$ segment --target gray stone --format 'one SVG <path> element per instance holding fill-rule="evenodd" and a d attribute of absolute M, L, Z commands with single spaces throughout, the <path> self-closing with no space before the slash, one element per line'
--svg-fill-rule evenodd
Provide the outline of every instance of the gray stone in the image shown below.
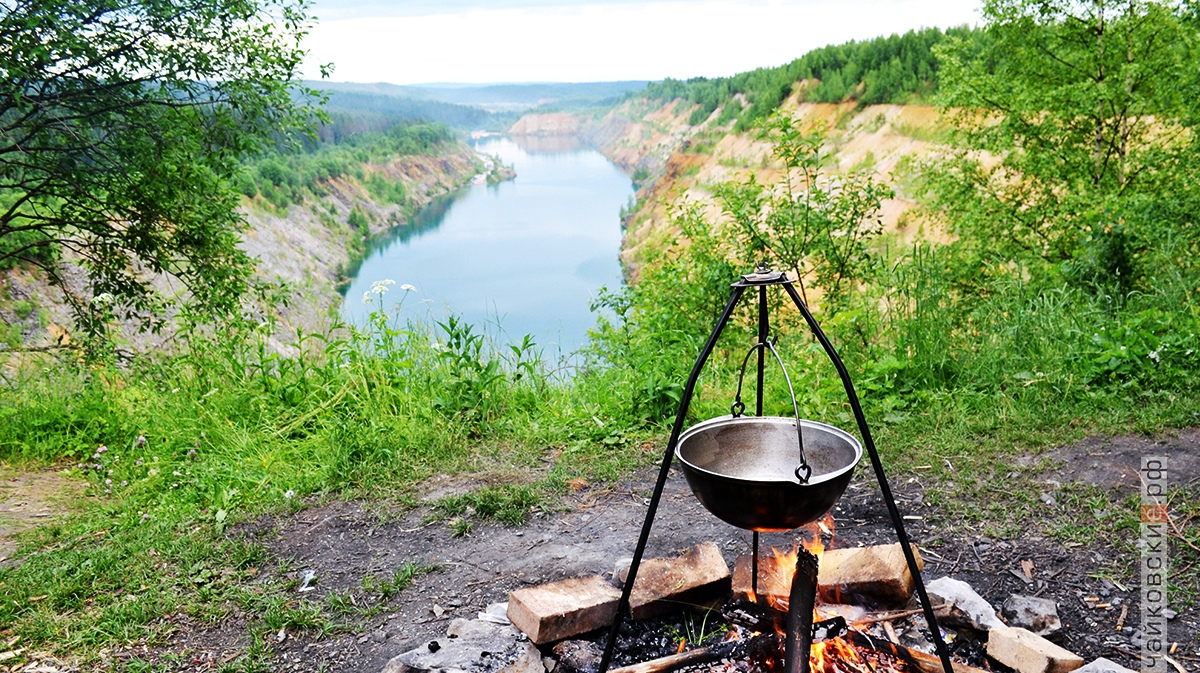
<path fill-rule="evenodd" d="M 940 621 L 952 626 L 965 626 L 981 631 L 987 631 L 1005 626 L 989 603 L 975 592 L 967 583 L 948 577 L 943 577 L 928 583 L 927 592 L 934 604 L 950 604 L 950 610 Z"/>
<path fill-rule="evenodd" d="M 502 673 L 546 673 L 546 669 L 542 661 L 541 654 L 537 647 L 527 640 L 521 643 L 523 650 L 517 660 L 502 669 Z"/>
<path fill-rule="evenodd" d="M 394 657 L 383 670 L 383 673 L 544 673 L 540 652 L 515 627 L 474 620 L 454 619 L 445 636 Z"/>
<path fill-rule="evenodd" d="M 1076 670 L 1076 673 L 1135 673 L 1135 672 L 1108 659 L 1101 657 L 1087 664 Z"/>
<path fill-rule="evenodd" d="M 1057 604 L 1052 600 L 1044 598 L 1015 594 L 1009 597 L 1002 606 L 1002 615 L 1011 625 L 1023 627 L 1043 637 L 1061 629 L 1061 622 L 1057 612 Z"/>

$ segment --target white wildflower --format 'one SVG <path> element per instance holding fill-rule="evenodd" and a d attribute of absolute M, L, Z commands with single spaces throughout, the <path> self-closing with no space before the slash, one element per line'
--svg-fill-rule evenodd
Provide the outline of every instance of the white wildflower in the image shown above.
<path fill-rule="evenodd" d="M 400 289 L 407 292 L 413 292 L 417 290 L 415 286 L 406 283 L 400 286 Z"/>
<path fill-rule="evenodd" d="M 289 489 L 282 495 L 286 499 L 290 499 L 295 496 L 295 492 L 293 489 Z"/>
<path fill-rule="evenodd" d="M 1153 350 L 1148 353 L 1148 357 L 1152 360 L 1157 364 L 1161 361 L 1161 358 L 1159 350 Z"/>
<path fill-rule="evenodd" d="M 395 284 L 395 281 L 390 279 L 385 279 L 373 282 L 369 291 L 372 294 L 381 296 L 386 293 L 391 286 Z"/>
<path fill-rule="evenodd" d="M 365 306 L 371 304 L 372 300 L 372 296 L 370 291 L 365 291 L 363 295 L 362 302 Z"/>

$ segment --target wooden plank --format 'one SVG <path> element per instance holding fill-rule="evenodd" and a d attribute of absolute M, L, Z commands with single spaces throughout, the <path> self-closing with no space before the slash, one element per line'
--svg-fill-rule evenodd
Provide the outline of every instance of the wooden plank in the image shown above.
<path fill-rule="evenodd" d="M 1046 639 L 1028 630 L 1017 627 L 1001 627 L 988 631 L 987 654 L 994 659 L 1022 673 L 1067 673 L 1083 666 L 1083 659 L 1077 655 Z"/>
<path fill-rule="evenodd" d="M 849 603 L 861 605 L 893 605 L 905 603 L 914 591 L 914 583 L 899 543 L 868 547 L 825 550 L 819 559 L 818 591 L 822 601 L 829 603 Z M 758 592 L 760 599 L 786 604 L 790 589 L 793 568 L 773 557 L 760 557 Z M 747 599 L 751 591 L 751 558 L 747 555 L 737 559 L 732 580 L 732 588 L 735 599 Z M 913 549 L 919 568 L 923 568 L 923 562 L 914 544 Z"/>

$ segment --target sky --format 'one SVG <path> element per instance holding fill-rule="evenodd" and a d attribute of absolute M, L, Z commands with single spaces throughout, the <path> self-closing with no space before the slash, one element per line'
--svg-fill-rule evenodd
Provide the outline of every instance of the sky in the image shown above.
<path fill-rule="evenodd" d="M 318 80 L 320 64 L 334 64 L 330 81 L 405 84 L 452 83 L 581 82 L 727 76 L 752 69 L 782 65 L 817 47 L 934 26 L 942 28 L 979 22 L 977 0 L 698 0 L 680 1 L 594 0 L 317 0 L 312 10 L 319 21 L 305 40 L 309 53 L 304 77 Z"/>

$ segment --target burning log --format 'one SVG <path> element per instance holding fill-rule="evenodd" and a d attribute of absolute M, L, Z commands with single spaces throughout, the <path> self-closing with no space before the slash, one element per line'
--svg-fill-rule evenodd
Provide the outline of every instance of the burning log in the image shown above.
<path fill-rule="evenodd" d="M 816 556 L 804 550 L 800 549 L 790 589 L 785 656 L 785 673 L 809 673 L 809 655 L 813 641 L 812 624 L 817 590 L 818 560 Z"/>
<path fill-rule="evenodd" d="M 860 632 L 850 631 L 847 638 L 855 647 L 880 651 L 890 654 L 903 661 L 914 670 L 926 673 L 944 673 L 941 661 L 938 657 L 915 649 L 910 649 L 895 643 L 876 640 Z M 952 662 L 953 670 L 957 673 L 990 673 L 989 671 L 957 662 Z"/>
<path fill-rule="evenodd" d="M 776 656 L 779 650 L 779 636 L 773 633 L 752 636 L 748 639 L 727 641 L 719 644 L 610 670 L 609 673 L 666 673 L 687 666 L 719 661 L 725 659 L 741 659 L 768 660 Z"/>
<path fill-rule="evenodd" d="M 770 605 L 751 602 L 744 600 L 730 602 L 722 614 L 725 620 L 753 632 L 765 633 L 770 632 L 785 633 L 788 614 Z M 812 642 L 819 642 L 836 638 L 846 633 L 848 626 L 846 619 L 840 615 L 835 617 L 814 622 L 812 626 Z M 913 611 L 905 614 L 916 614 L 920 611 Z"/>

